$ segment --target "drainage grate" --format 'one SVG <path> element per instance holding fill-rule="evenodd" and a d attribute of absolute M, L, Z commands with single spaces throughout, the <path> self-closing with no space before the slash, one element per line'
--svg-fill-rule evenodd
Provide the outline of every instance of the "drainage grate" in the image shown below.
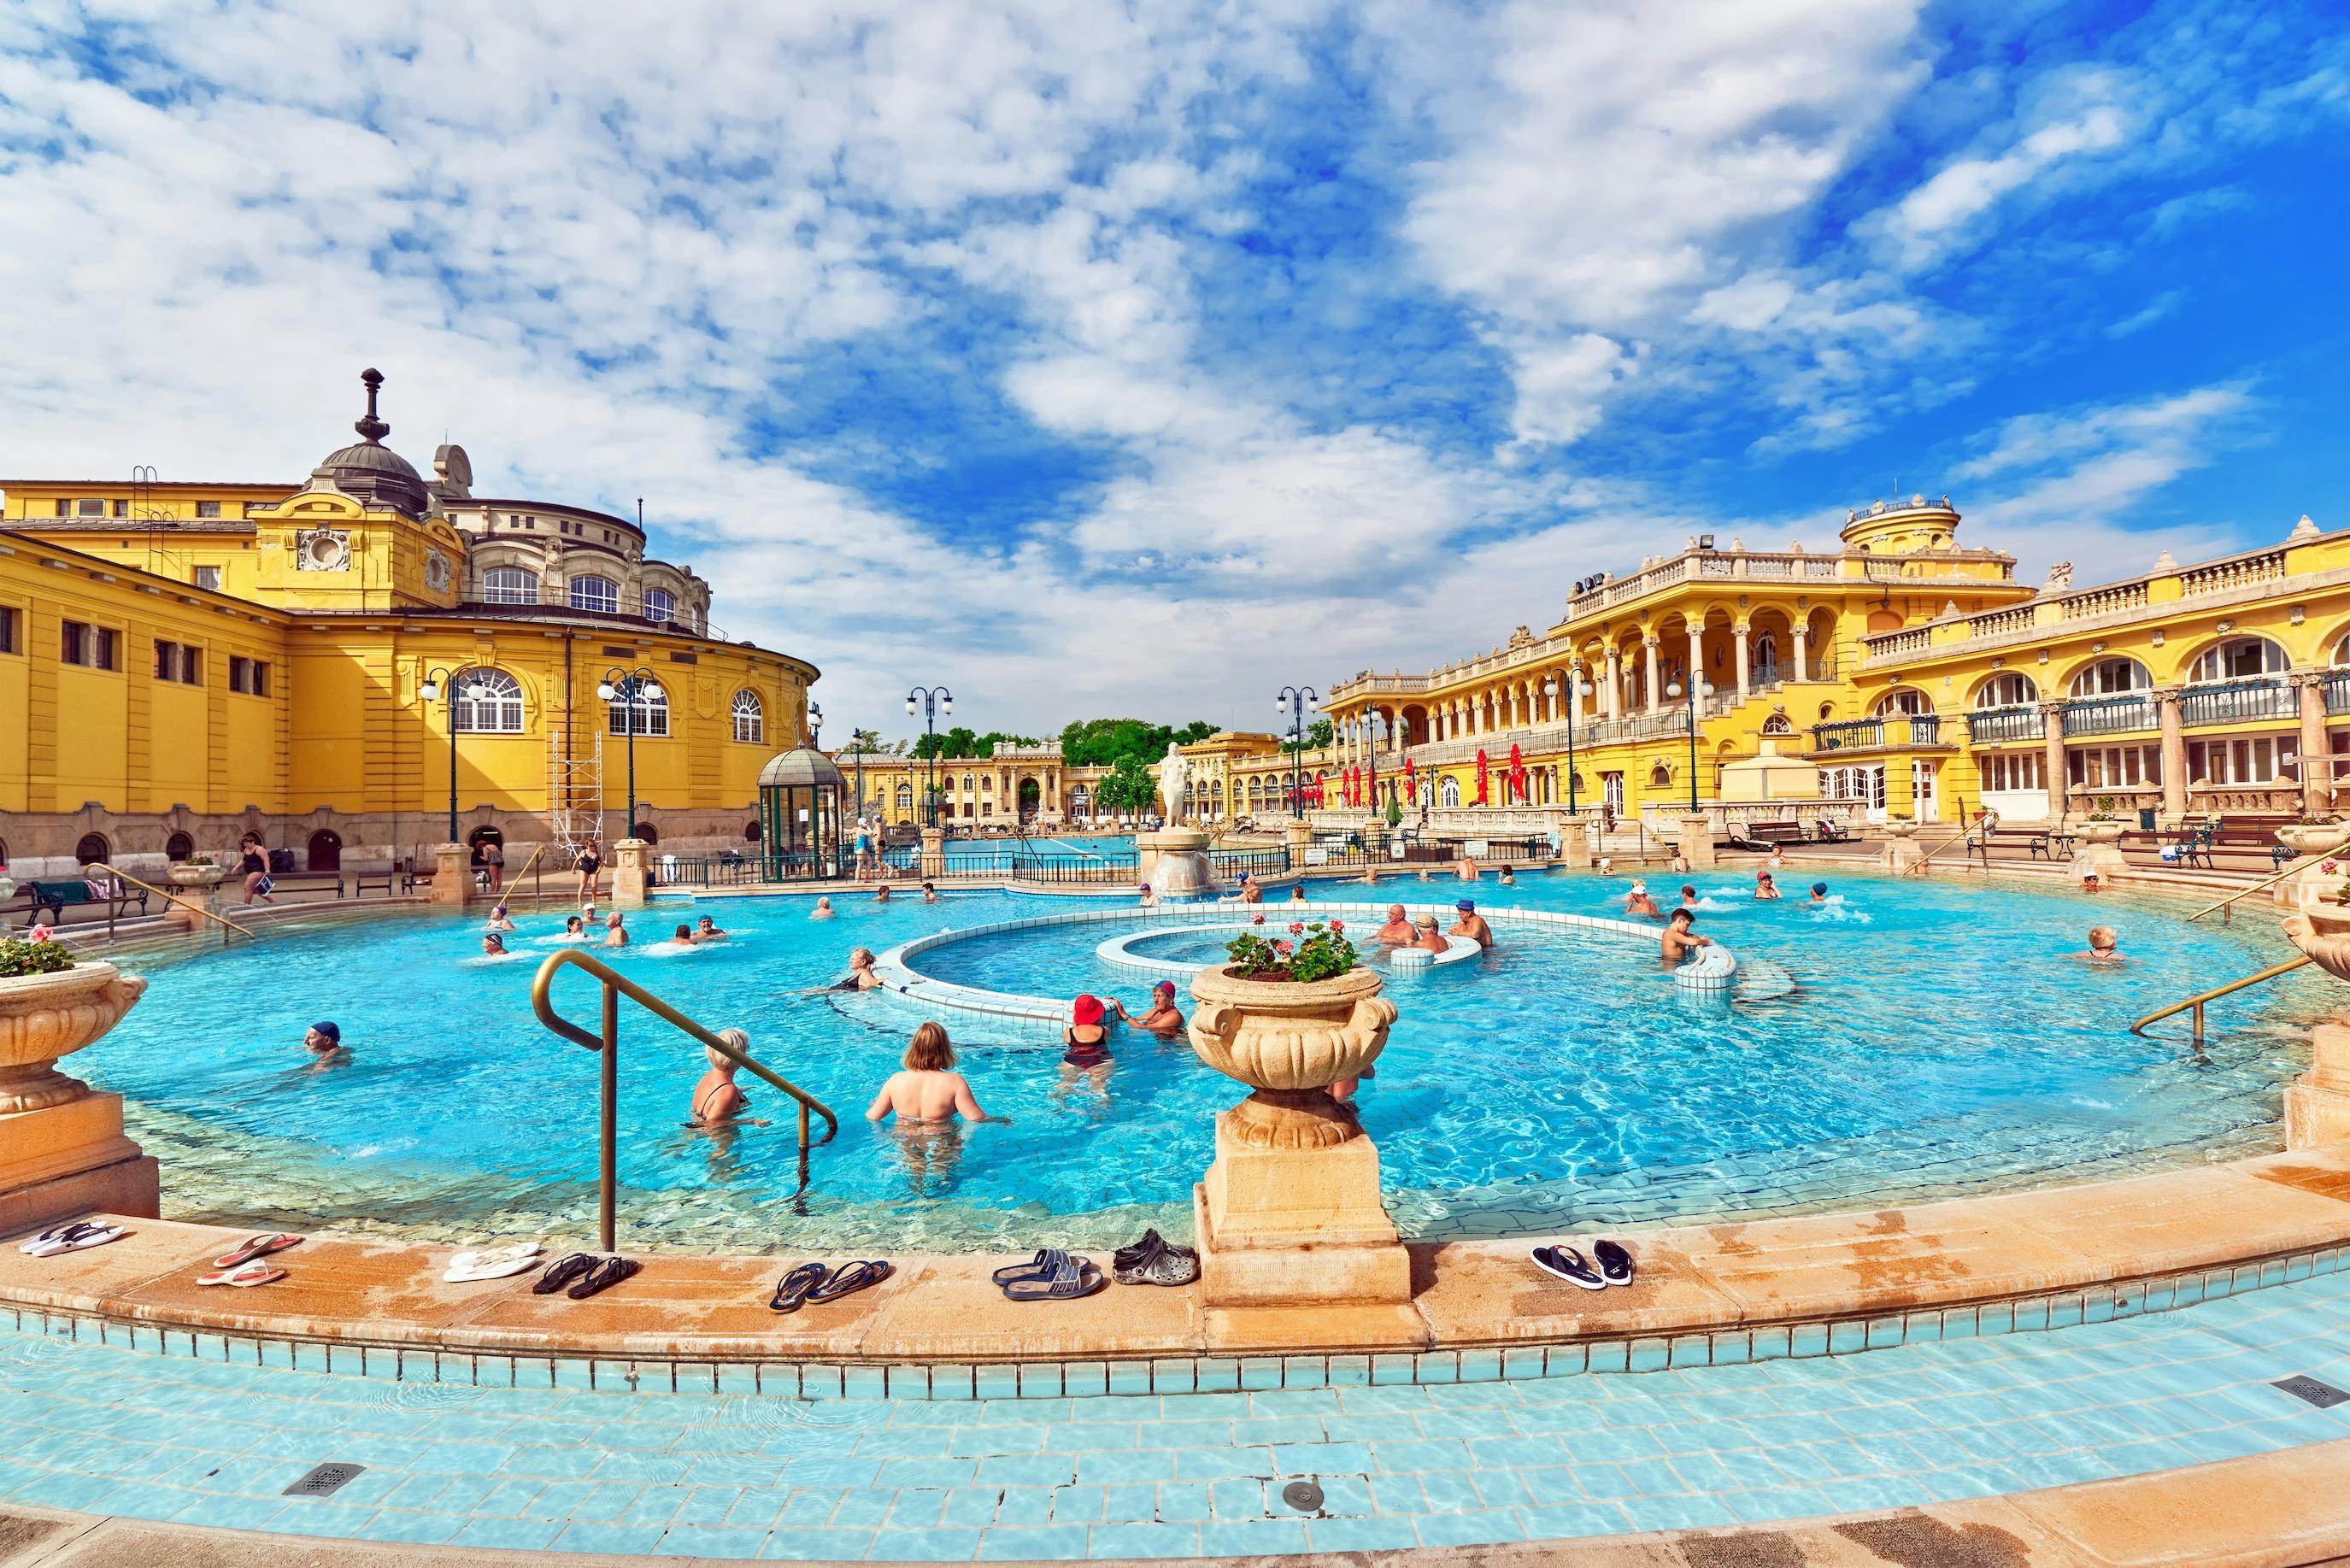
<path fill-rule="evenodd" d="M 2350 1401 L 2350 1393 L 2304 1375 L 2296 1376 L 2275 1381 L 2272 1386 L 2319 1408 L 2327 1408 Z"/>
<path fill-rule="evenodd" d="M 1289 1482 L 1282 1490 L 1283 1500 L 1292 1508 L 1302 1512 L 1316 1512 L 1323 1507 L 1324 1492 L 1318 1484 L 1309 1479 Z"/>
<path fill-rule="evenodd" d="M 315 1468 L 284 1490 L 283 1496 L 323 1497 L 333 1493 L 360 1473 L 367 1467 L 354 1463 L 326 1463 Z"/>

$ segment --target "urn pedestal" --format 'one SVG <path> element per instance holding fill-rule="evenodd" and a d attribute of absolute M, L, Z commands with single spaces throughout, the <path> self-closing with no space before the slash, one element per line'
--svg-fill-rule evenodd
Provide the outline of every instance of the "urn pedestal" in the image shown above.
<path fill-rule="evenodd" d="M 1690 814 L 1679 818 L 1678 848 L 1692 870 L 1712 867 L 1718 864 L 1712 819 L 1702 814 Z"/>
<path fill-rule="evenodd" d="M 1329 1093 L 1331 1084 L 1358 1078 L 1382 1051 L 1397 1009 L 1379 995 L 1380 976 L 1361 967 L 1333 980 L 1307 983 L 1243 980 L 1218 967 L 1193 977 L 1190 1040 L 1202 1061 L 1254 1091 L 1216 1119 L 1215 1159 L 1194 1195 L 1210 1347 L 1296 1345 L 1412 1345 L 1425 1341 L 1425 1326 L 1410 1306 L 1410 1260 L 1380 1199 L 1378 1154 L 1350 1106 Z"/>
<path fill-rule="evenodd" d="M 920 872 L 922 878 L 935 880 L 946 875 L 945 837 L 943 830 L 934 826 L 921 829 L 920 835 Z"/>
<path fill-rule="evenodd" d="M 616 908 L 642 908 L 647 901 L 650 877 L 650 842 L 639 838 L 630 837 L 617 841 L 613 846 L 613 900 Z"/>
<path fill-rule="evenodd" d="M 147 987 L 144 978 L 121 975 L 110 963 L 86 961 L 57 973 L 0 979 L 0 1233 L 97 1211 L 151 1219 L 161 1212 L 158 1163 L 124 1135 L 121 1097 L 98 1092 L 56 1069 L 57 1060 L 99 1039 L 121 1019 Z"/>
<path fill-rule="evenodd" d="M 2337 1022 L 2319 1024 L 2312 1031 L 2313 1053 L 2310 1069 L 2284 1089 L 2286 1147 L 2292 1149 L 2306 1148 L 2350 1137 L 2350 1027 Z M 2350 980 L 2350 909 L 2338 906 L 2313 907 L 2283 919 L 2282 931 L 2293 943 L 2337 979 Z"/>
<path fill-rule="evenodd" d="M 434 851 L 434 872 L 430 888 L 429 901 L 435 905 L 463 908 L 472 897 L 473 888 L 469 849 L 464 844 L 451 842 L 436 846 Z"/>
<path fill-rule="evenodd" d="M 2110 882 L 2128 868 L 2117 845 L 2129 825 L 2119 821 L 2087 821 L 2073 830 L 2080 842 L 2072 860 L 2075 877 L 2093 871 L 2104 881 Z"/>
<path fill-rule="evenodd" d="M 226 871 L 223 867 L 182 862 L 170 867 L 166 877 L 181 902 L 168 903 L 160 911 L 166 919 L 190 932 L 201 932 L 207 923 L 203 912 L 218 910 L 218 889 L 225 880 Z"/>
<path fill-rule="evenodd" d="M 1914 820 L 1889 820 L 1884 825 L 1885 843 L 1880 855 L 1880 866 L 1888 875 L 1905 875 L 1924 858 L 1916 840 L 1920 826 Z"/>

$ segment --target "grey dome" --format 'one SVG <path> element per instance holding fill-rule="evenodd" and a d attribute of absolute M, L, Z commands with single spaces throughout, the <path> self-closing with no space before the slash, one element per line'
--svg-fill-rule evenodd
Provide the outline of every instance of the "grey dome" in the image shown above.
<path fill-rule="evenodd" d="M 411 515 L 423 516 L 430 509 L 430 499 L 421 474 L 404 459 L 380 441 L 391 427 L 377 416 L 377 392 L 385 378 L 371 367 L 360 378 L 368 391 L 368 410 L 353 427 L 365 440 L 330 453 L 313 470 L 313 477 L 330 481 L 335 488 L 359 500 L 390 506 Z"/>
<path fill-rule="evenodd" d="M 844 787 L 843 774 L 832 760 L 820 752 L 807 747 L 801 747 L 773 757 L 762 770 L 758 782 L 760 787 Z"/>

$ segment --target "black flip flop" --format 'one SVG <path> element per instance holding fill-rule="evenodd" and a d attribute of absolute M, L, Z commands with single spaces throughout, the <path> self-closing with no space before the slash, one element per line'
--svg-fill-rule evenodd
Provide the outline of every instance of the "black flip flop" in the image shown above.
<path fill-rule="evenodd" d="M 617 1256 L 598 1262 L 591 1272 L 573 1283 L 566 1293 L 572 1299 L 584 1300 L 615 1285 L 640 1272 L 641 1264 L 631 1259 Z"/>
<path fill-rule="evenodd" d="M 1601 1274 L 1591 1268 L 1576 1249 L 1562 1246 L 1542 1246 L 1533 1250 L 1531 1256 L 1534 1262 L 1547 1272 L 1590 1291 L 1602 1291 L 1607 1283 Z"/>
<path fill-rule="evenodd" d="M 1624 1247 L 1611 1241 L 1602 1240 L 1595 1243 L 1594 1253 L 1600 1272 L 1608 1285 L 1629 1285 L 1634 1278 L 1634 1265 L 1631 1256 Z"/>
<path fill-rule="evenodd" d="M 823 1263 L 809 1261 L 793 1268 L 777 1282 L 769 1304 L 771 1311 L 786 1314 L 797 1311 L 814 1289 L 822 1282 L 828 1272 Z"/>
<path fill-rule="evenodd" d="M 993 1282 L 1001 1286 L 1017 1280 L 1044 1278 L 1051 1275 L 1069 1255 L 1059 1249 L 1041 1249 L 1027 1262 L 1010 1265 L 995 1270 L 993 1274 Z"/>
<path fill-rule="evenodd" d="M 894 1272 L 891 1264 L 885 1261 L 874 1260 L 845 1264 L 809 1293 L 807 1300 L 812 1303 L 828 1303 L 884 1281 Z"/>
<path fill-rule="evenodd" d="M 566 1256 L 548 1266 L 532 1286 L 533 1293 L 543 1295 L 555 1293 L 586 1274 L 596 1266 L 597 1259 L 586 1253 L 574 1253 Z"/>

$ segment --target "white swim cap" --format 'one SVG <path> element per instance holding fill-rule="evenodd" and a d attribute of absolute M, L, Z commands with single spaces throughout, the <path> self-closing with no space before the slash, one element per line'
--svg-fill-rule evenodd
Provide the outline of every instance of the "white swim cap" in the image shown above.
<path fill-rule="evenodd" d="M 1645 881 L 1636 880 L 1631 886 L 1630 892 L 1637 894 L 1641 894 L 1647 892 Z"/>

